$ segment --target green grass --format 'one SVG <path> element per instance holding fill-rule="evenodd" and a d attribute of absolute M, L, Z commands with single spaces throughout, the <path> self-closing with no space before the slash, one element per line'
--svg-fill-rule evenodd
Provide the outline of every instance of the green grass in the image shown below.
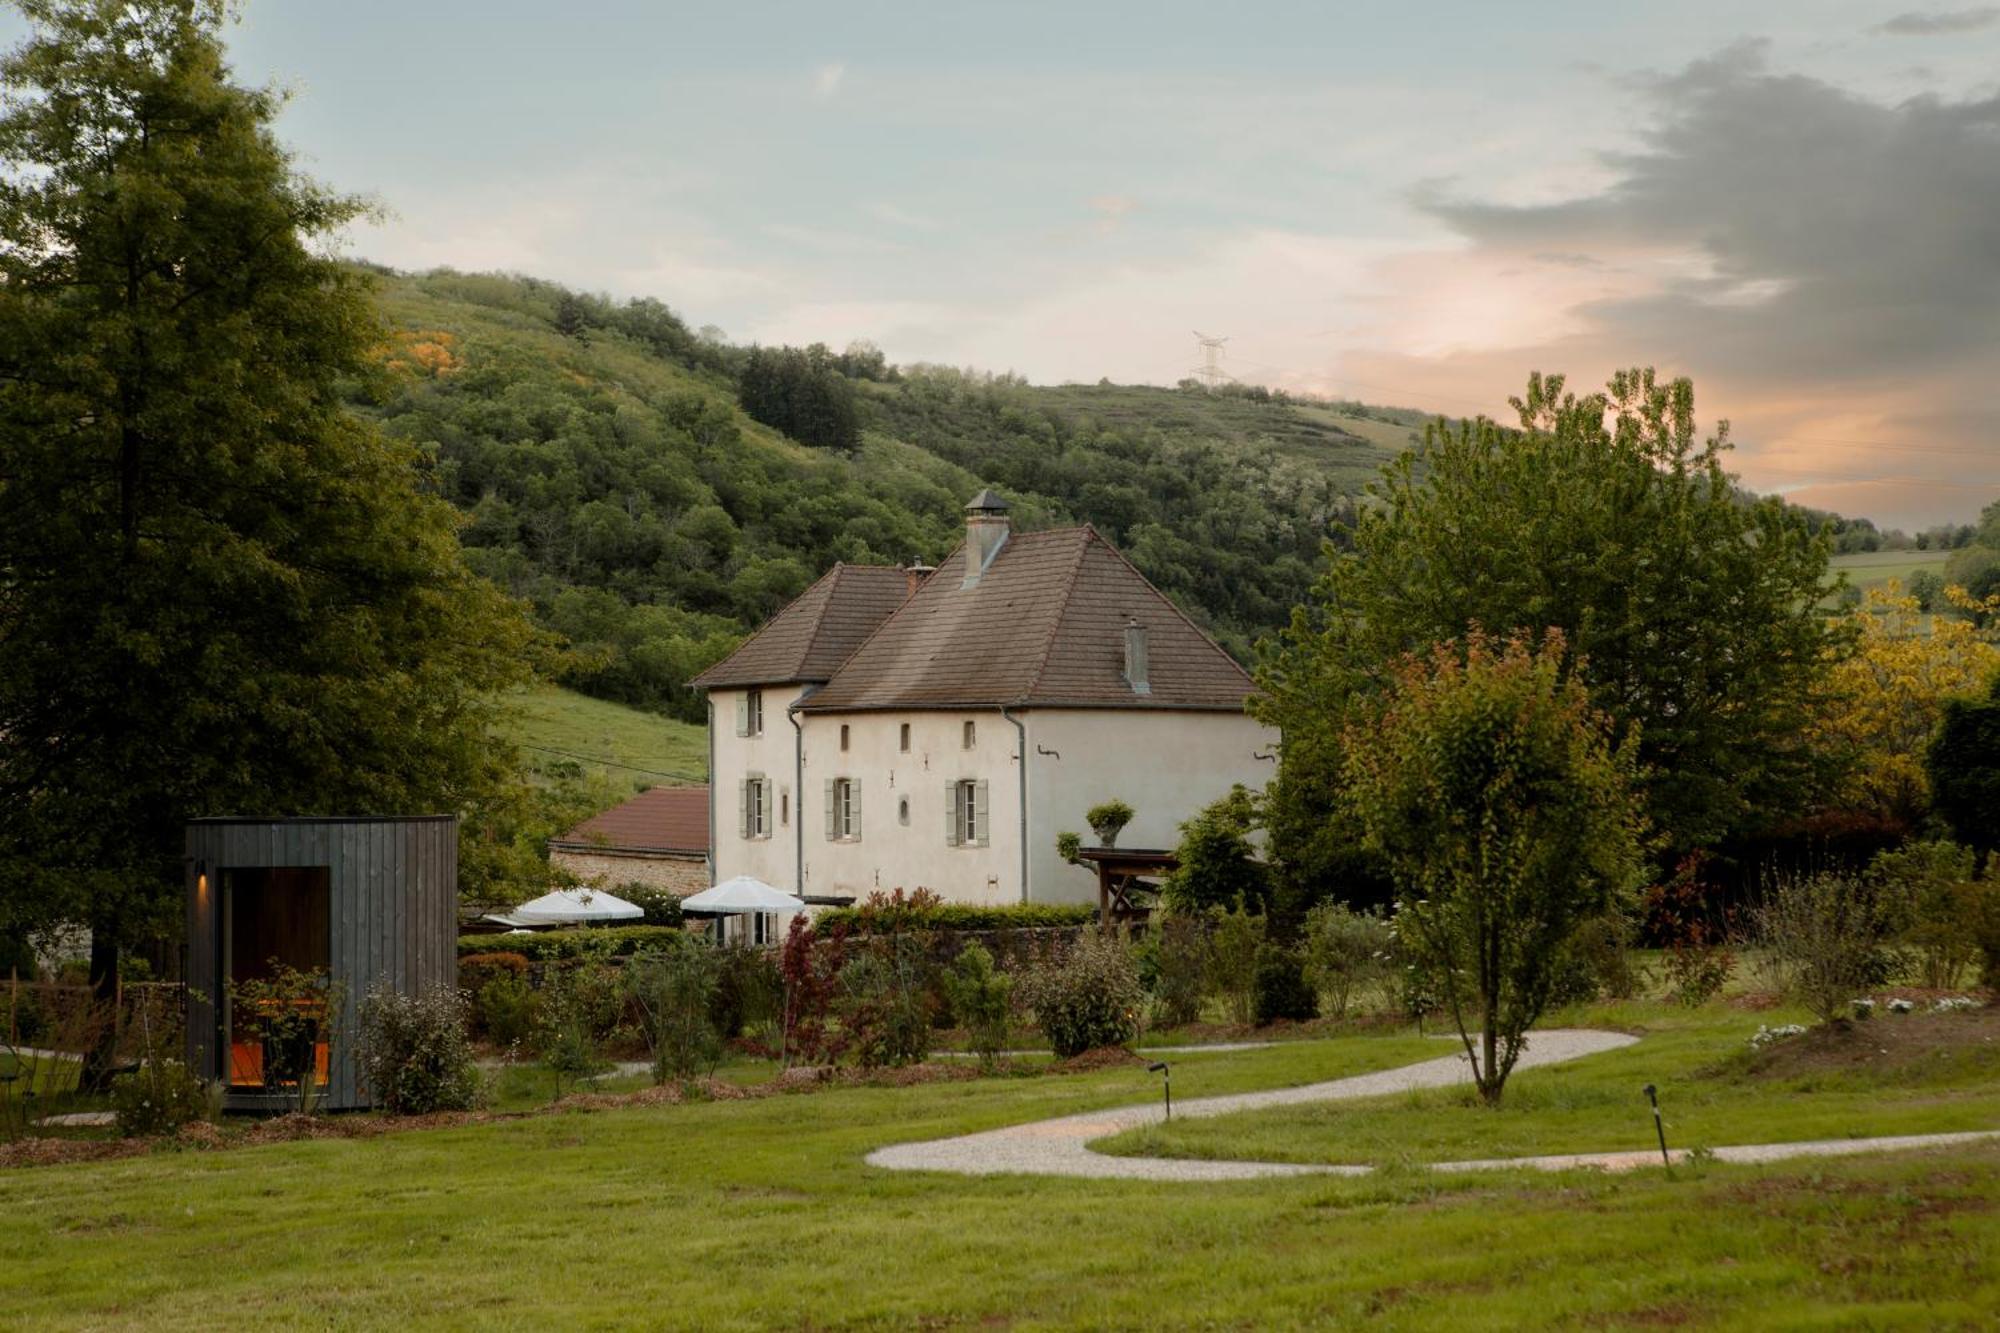
<path fill-rule="evenodd" d="M 456 1129 L 9 1172 L 0 1176 L 0 1303 L 11 1326 L 183 1328 L 274 1324 L 547 1327 L 1353 1326 L 1482 1328 L 1622 1326 L 1659 1323 L 1935 1328 L 1988 1326 L 2000 1302 L 2000 1149 L 1754 1168 L 1712 1166 L 1674 1174 L 1440 1177 L 1401 1171 L 1363 1180 L 1305 1179 L 1206 1185 L 930 1176 L 873 1171 L 861 1159 L 877 1145 L 986 1128 L 1157 1095 L 1154 1077 L 1133 1065 L 1082 1076 L 977 1081 L 545 1116 Z M 1179 1060 L 1175 1088 L 1189 1097 L 1354 1073 L 1359 1049 L 1351 1039 Z"/>
<path fill-rule="evenodd" d="M 1829 578 L 1844 571 L 1852 585 L 1863 590 L 1881 585 L 1892 578 L 1900 581 L 1906 589 L 1911 576 L 1922 569 L 1942 575 L 1951 552 L 1902 550 L 1897 551 L 1867 552 L 1836 556 L 1830 562 Z"/>
<path fill-rule="evenodd" d="M 29 1091 L 40 1097 L 59 1096 L 76 1091 L 81 1069 L 81 1059 L 73 1056 L 39 1057 L 18 1057 L 9 1052 L 0 1051 L 0 1078 L 10 1082 L 10 1095 L 18 1096 Z"/>
<path fill-rule="evenodd" d="M 512 696 L 513 716 L 504 732 L 538 762 L 572 759 L 589 771 L 608 772 L 612 778 L 646 783 L 705 782 L 708 740 L 702 727 L 555 687 L 540 687 Z"/>
<path fill-rule="evenodd" d="M 1499 1109 L 1487 1108 L 1467 1089 L 1438 1089 L 1378 1098 L 1256 1111 L 1132 1131 L 1096 1145 L 1100 1151 L 1136 1155 L 1389 1165 L 1539 1154 L 1646 1149 L 1656 1141 L 1642 1087 L 1657 1085 L 1669 1142 L 1684 1147 L 2000 1128 L 2000 1046 L 1986 1017 L 1885 1016 L 1858 1027 L 1839 1055 L 1790 1072 L 1760 1067 L 1746 1043 L 1759 1024 L 1806 1020 L 1786 1010 L 1756 1014 L 1715 1006 L 1693 1012 L 1657 1001 L 1587 1008 L 1561 1016 L 1574 1025 L 1641 1033 L 1637 1045 L 1567 1064 L 1523 1071 L 1509 1080 Z M 1954 1024 L 1970 1044 L 1904 1055 L 1894 1037 Z M 1867 1044 L 1878 1040 L 1899 1048 L 1888 1060 L 1868 1059 Z"/>

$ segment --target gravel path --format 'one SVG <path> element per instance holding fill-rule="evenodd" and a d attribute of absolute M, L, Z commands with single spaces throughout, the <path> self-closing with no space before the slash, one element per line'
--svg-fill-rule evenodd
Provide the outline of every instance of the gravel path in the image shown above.
<path fill-rule="evenodd" d="M 1361 1176 L 1373 1169 L 1364 1165 L 1305 1164 L 1106 1156 L 1089 1150 L 1089 1142 L 1164 1119 L 1159 1102 L 1084 1113 L 952 1138 L 884 1147 L 868 1155 L 868 1164 L 886 1169 L 936 1171 L 968 1175 L 1013 1174 L 1164 1181 L 1217 1181 L 1312 1175 Z M 1395 1069 L 1285 1089 L 1177 1101 L 1176 1116 L 1208 1117 L 1267 1107 L 1370 1097 L 1468 1082 L 1471 1070 L 1463 1052 Z M 1712 1150 L 1719 1161 L 1756 1162 L 1949 1145 L 2000 1138 L 2000 1130 L 1725 1147 Z M 1627 1046 L 1638 1039 L 1625 1034 L 1585 1030 L 1550 1029 L 1533 1033 L 1515 1068 L 1550 1065 Z M 1437 1163 L 1432 1169 L 1447 1171 L 1524 1168 L 1631 1170 L 1659 1162 L 1658 1152 L 1637 1151 Z"/>
<path fill-rule="evenodd" d="M 1160 1055 L 1186 1055 L 1236 1052 L 1266 1048 L 1279 1044 L 1273 1041 L 1244 1041 L 1168 1046 L 1144 1046 L 1132 1048 L 1142 1059 Z M 997 1053 L 1001 1058 L 1051 1057 L 1053 1052 L 1047 1048 L 1037 1049 L 1005 1050 Z M 977 1058 L 977 1053 L 969 1051 L 934 1051 L 929 1058 Z"/>

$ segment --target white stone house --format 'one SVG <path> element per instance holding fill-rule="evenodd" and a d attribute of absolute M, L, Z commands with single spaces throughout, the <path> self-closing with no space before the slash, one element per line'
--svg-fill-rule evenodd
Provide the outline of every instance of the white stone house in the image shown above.
<path fill-rule="evenodd" d="M 1279 737 L 1243 711 L 1253 685 L 1247 673 L 1090 526 L 1011 534 L 1006 505 L 989 491 L 969 504 L 967 539 L 936 571 L 838 565 L 729 656 L 693 681 L 710 699 L 712 863 L 718 880 L 747 873 L 811 899 L 861 897 L 873 890 L 928 888 L 949 900 L 982 903 L 1094 901 L 1095 877 L 1057 855 L 1059 832 L 1088 833 L 1084 812 L 1101 801 L 1120 798 L 1137 812 L 1119 845 L 1171 849 L 1180 823 L 1238 783 L 1256 787 L 1269 780 Z"/>

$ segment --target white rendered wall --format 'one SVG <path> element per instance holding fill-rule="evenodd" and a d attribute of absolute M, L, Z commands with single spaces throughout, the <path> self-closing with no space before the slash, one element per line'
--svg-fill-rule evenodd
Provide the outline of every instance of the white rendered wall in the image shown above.
<path fill-rule="evenodd" d="M 1117 837 L 1117 846 L 1172 849 L 1179 843 L 1179 824 L 1239 783 L 1258 792 L 1275 776 L 1276 763 L 1255 758 L 1256 754 L 1276 755 L 1279 733 L 1241 713 L 1156 711 L 1147 709 L 1041 710 L 1023 714 L 1029 738 L 1029 894 L 1034 901 L 1096 901 L 1095 870 L 1067 865 L 1055 852 L 1055 837 L 1064 830 L 1081 834 L 1085 847 L 1097 842 L 1083 816 L 1091 806 L 1116 798 L 1135 808 L 1134 818 Z"/>
<path fill-rule="evenodd" d="M 875 890 L 927 888 L 953 902 L 996 904 L 1021 901 L 1017 731 L 996 712 L 912 712 L 805 715 L 805 801 L 803 805 L 807 894 L 864 896 Z M 953 846 L 946 837 L 947 785 L 962 780 L 984 780 L 987 784 L 987 846 Z M 857 840 L 826 839 L 825 782 L 844 776 L 861 782 L 861 832 Z M 963 724 L 970 720 L 975 725 L 975 746 L 963 748 Z M 912 733 L 909 752 L 900 749 L 900 728 L 907 723 Z M 841 726 L 848 727 L 848 750 L 840 751 Z M 902 822 L 898 809 L 908 799 L 908 823 Z"/>
<path fill-rule="evenodd" d="M 795 780 L 795 732 L 785 709 L 804 694 L 802 686 L 786 685 L 763 689 L 763 730 L 760 736 L 741 737 L 736 734 L 737 709 L 747 690 L 714 690 L 709 693 L 713 770 L 710 787 L 714 869 L 717 883 L 746 873 L 780 889 L 797 890 L 795 826 L 801 811 Z M 761 774 L 770 780 L 772 795 L 768 837 L 745 840 L 740 834 L 739 783 L 750 774 Z"/>

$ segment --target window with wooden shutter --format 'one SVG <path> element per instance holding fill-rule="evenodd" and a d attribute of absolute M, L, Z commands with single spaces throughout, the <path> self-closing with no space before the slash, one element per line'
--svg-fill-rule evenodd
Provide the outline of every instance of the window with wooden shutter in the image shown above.
<path fill-rule="evenodd" d="M 743 694 L 736 697 L 736 715 L 735 734 L 739 737 L 749 736 L 749 694 Z"/>
<path fill-rule="evenodd" d="M 990 824 L 988 814 L 988 784 L 984 779 L 971 784 L 972 811 L 977 845 L 983 847 L 990 845 Z"/>
<path fill-rule="evenodd" d="M 761 736 L 764 730 L 763 721 L 763 696 L 761 690 L 751 690 L 745 696 L 746 706 L 746 734 L 753 736 Z"/>
<path fill-rule="evenodd" d="M 750 820 L 750 781 L 742 778 L 739 782 L 739 837 L 745 839 L 751 837 Z"/>
<path fill-rule="evenodd" d="M 951 846 L 960 846 L 959 828 L 960 824 L 960 812 L 958 807 L 959 791 L 959 784 L 955 782 L 946 782 L 944 789 L 943 809 L 944 813 L 946 842 Z"/>
<path fill-rule="evenodd" d="M 836 816 L 836 784 L 834 779 L 826 779 L 824 785 L 824 839 L 831 841 L 837 837 Z"/>
<path fill-rule="evenodd" d="M 862 835 L 861 781 L 857 779 L 849 779 L 847 783 L 847 809 L 846 813 L 845 836 L 858 841 Z"/>

